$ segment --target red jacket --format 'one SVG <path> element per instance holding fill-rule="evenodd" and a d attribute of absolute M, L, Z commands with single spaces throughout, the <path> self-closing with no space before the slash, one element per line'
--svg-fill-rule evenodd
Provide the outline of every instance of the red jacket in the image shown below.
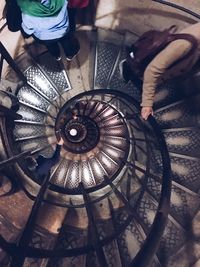
<path fill-rule="evenodd" d="M 89 0 L 69 0 L 68 5 L 69 8 L 82 8 L 86 7 L 89 3 Z"/>

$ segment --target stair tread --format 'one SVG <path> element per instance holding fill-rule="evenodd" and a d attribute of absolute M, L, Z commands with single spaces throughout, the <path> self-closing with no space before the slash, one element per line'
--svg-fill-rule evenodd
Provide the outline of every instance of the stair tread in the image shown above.
<path fill-rule="evenodd" d="M 44 71 L 44 72 L 51 81 L 56 87 L 59 93 L 63 93 L 62 92 L 70 89 L 70 86 L 69 81 L 67 75 L 65 71 L 61 66 L 63 65 L 61 64 L 60 64 L 47 52 L 45 52 L 37 57 L 39 64 Z"/>

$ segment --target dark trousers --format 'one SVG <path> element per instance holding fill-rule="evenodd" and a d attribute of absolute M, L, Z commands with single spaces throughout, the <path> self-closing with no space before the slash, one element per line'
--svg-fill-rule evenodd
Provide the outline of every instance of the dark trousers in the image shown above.
<path fill-rule="evenodd" d="M 49 52 L 53 57 L 60 57 L 61 54 L 60 53 L 59 43 L 60 43 L 63 49 L 66 56 L 66 57 L 70 55 L 72 50 L 73 50 L 73 45 L 72 47 L 70 38 L 71 39 L 68 33 L 66 35 L 59 39 L 49 40 L 40 40 L 40 43 L 44 45 L 45 45 Z"/>

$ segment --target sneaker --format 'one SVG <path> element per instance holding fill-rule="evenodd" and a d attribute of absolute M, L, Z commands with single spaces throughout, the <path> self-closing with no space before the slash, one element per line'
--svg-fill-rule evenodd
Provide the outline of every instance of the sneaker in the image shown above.
<path fill-rule="evenodd" d="M 68 53 L 65 53 L 66 57 L 67 60 L 70 61 L 79 53 L 80 49 L 80 44 L 77 38 L 73 36 L 70 39 L 70 48 L 71 48 L 68 55 Z M 68 52 L 67 50 L 66 52 Z"/>
<path fill-rule="evenodd" d="M 76 50 L 76 53 L 72 54 L 74 55 L 66 56 L 67 61 L 72 61 L 78 54 L 80 50 L 80 48 L 77 52 Z"/>
<path fill-rule="evenodd" d="M 56 61 L 61 61 L 61 57 L 56 57 L 56 59 L 55 57 Z"/>

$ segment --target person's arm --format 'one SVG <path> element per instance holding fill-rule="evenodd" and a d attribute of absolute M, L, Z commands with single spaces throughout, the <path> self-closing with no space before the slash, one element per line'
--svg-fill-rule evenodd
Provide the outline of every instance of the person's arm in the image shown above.
<path fill-rule="evenodd" d="M 188 53 L 191 47 L 191 43 L 185 40 L 176 40 L 171 43 L 153 59 L 147 67 L 144 73 L 143 81 L 142 96 L 142 101 L 141 105 L 142 107 L 141 114 L 142 118 L 147 119 L 150 114 L 154 114 L 152 109 L 155 92 L 155 90 L 162 76 L 169 67 L 179 59 L 181 58 Z"/>
<path fill-rule="evenodd" d="M 57 143 L 56 148 L 53 155 L 49 160 L 50 169 L 52 167 L 57 163 L 58 163 L 58 162 L 60 158 L 61 145 L 58 144 Z"/>

